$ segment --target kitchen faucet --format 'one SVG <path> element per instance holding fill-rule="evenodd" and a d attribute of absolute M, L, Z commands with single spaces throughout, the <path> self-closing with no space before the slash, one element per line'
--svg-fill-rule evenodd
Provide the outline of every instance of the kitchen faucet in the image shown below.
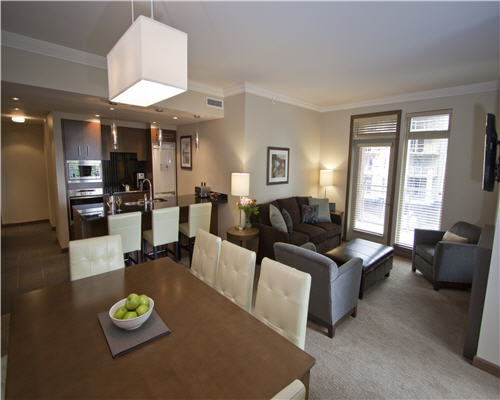
<path fill-rule="evenodd" d="M 144 182 L 146 182 L 146 180 L 149 184 L 149 202 L 151 203 L 153 202 L 152 193 L 152 184 L 150 180 L 146 178 L 141 183 L 140 188 L 142 192 L 144 189 Z"/>

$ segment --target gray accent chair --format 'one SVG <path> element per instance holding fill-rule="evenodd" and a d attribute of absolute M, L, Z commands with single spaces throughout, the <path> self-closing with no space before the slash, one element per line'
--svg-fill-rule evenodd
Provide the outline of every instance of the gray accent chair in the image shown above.
<path fill-rule="evenodd" d="M 438 290 L 442 287 L 464 288 L 471 287 L 476 259 L 476 254 L 482 230 L 478 226 L 465 222 L 461 221 L 452 226 L 449 231 L 457 235 L 468 238 L 468 243 L 446 242 L 442 240 L 445 231 L 415 229 L 414 236 L 414 245 L 412 255 L 412 271 L 419 270 L 428 280 L 432 282 L 434 289 Z"/>
<path fill-rule="evenodd" d="M 362 260 L 357 256 L 340 267 L 331 259 L 308 249 L 286 243 L 276 242 L 273 247 L 276 261 L 310 274 L 312 279 L 309 303 L 309 319 L 328 328 L 328 337 L 333 338 L 335 333 L 335 328 L 350 315 L 356 317 L 358 296 L 360 287 L 362 267 Z"/>

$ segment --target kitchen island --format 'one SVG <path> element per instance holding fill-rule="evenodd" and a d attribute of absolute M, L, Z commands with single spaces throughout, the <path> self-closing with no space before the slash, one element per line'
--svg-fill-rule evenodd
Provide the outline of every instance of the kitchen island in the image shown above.
<path fill-rule="evenodd" d="M 98 203 L 77 205 L 73 206 L 73 211 L 74 221 L 72 229 L 72 236 L 74 240 L 106 235 L 108 234 L 107 219 L 107 215 L 140 211 L 142 214 L 142 232 L 151 228 L 151 214 L 152 210 L 178 206 L 180 207 L 180 222 L 187 222 L 188 216 L 189 205 L 194 204 L 208 202 L 212 202 L 212 208 L 210 232 L 218 236 L 218 205 L 227 203 L 227 195 L 218 193 L 216 198 L 201 198 L 195 195 L 183 195 L 167 197 L 163 199 L 154 199 L 153 203 L 145 204 L 140 200 L 121 203 L 121 211 L 111 210 L 106 203 Z"/>

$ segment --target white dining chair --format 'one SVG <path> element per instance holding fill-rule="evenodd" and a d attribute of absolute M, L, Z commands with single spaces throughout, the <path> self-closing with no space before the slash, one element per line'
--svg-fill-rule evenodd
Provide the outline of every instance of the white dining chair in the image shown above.
<path fill-rule="evenodd" d="M 309 298 L 311 283 L 311 275 L 270 259 L 266 257 L 262 260 L 260 277 L 258 284 L 254 311 L 254 315 L 260 320 L 299 347 L 304 350 L 307 321 Z"/>
<path fill-rule="evenodd" d="M 218 265 L 221 245 L 221 238 L 205 231 L 201 229 L 198 229 L 196 236 L 191 267 L 191 272 L 197 277 L 212 287 L 215 287 L 216 274 Z"/>
<path fill-rule="evenodd" d="M 166 245 L 166 249 L 167 257 L 169 252 L 173 254 L 176 261 L 180 260 L 179 237 L 179 216 L 180 212 L 179 207 L 169 207 L 152 211 L 152 229 L 143 232 L 144 245 L 144 249 L 147 255 L 151 258 L 157 259 L 159 251 L 158 246 Z M 146 251 L 147 243 L 149 243 L 153 248 L 152 258 Z M 174 252 L 171 252 L 168 247 L 169 243 L 174 243 L 175 248 Z"/>
<path fill-rule="evenodd" d="M 188 245 L 182 247 L 189 251 L 189 260 L 191 265 L 193 254 L 193 245 L 198 229 L 208 232 L 210 231 L 212 204 L 211 202 L 193 204 L 189 205 L 189 209 L 188 222 L 181 223 L 179 226 L 180 233 L 188 239 Z"/>
<path fill-rule="evenodd" d="M 253 288 L 256 257 L 255 252 L 224 240 L 222 244 L 216 275 L 216 290 L 248 312 L 251 311 Z"/>
<path fill-rule="evenodd" d="M 300 380 L 296 379 L 282 390 L 274 396 L 273 396 L 271 400 L 305 400 L 306 396 L 306 389 L 304 385 Z"/>
<path fill-rule="evenodd" d="M 108 235 L 114 235 L 118 234 L 121 236 L 122 248 L 123 252 L 127 254 L 127 258 L 133 261 L 137 264 L 141 262 L 141 230 L 142 212 L 131 212 L 129 213 L 124 213 L 112 215 L 108 215 Z M 136 252 L 136 261 L 130 255 L 131 252 Z"/>
<path fill-rule="evenodd" d="M 69 242 L 70 270 L 70 280 L 72 281 L 107 272 L 119 269 L 124 268 L 124 263 L 121 239 L 120 235 L 110 235 L 104 236 L 72 241 Z"/>

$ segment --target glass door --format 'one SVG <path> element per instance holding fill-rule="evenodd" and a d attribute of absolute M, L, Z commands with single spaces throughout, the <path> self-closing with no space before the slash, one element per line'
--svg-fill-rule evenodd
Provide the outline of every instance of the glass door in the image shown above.
<path fill-rule="evenodd" d="M 381 113 L 355 116 L 351 118 L 351 139 L 349 163 L 349 186 L 347 203 L 346 234 L 346 240 L 360 238 L 388 245 L 390 241 L 392 214 L 393 216 L 392 202 L 394 190 L 394 182 L 400 120 L 401 111 L 393 111 Z"/>

